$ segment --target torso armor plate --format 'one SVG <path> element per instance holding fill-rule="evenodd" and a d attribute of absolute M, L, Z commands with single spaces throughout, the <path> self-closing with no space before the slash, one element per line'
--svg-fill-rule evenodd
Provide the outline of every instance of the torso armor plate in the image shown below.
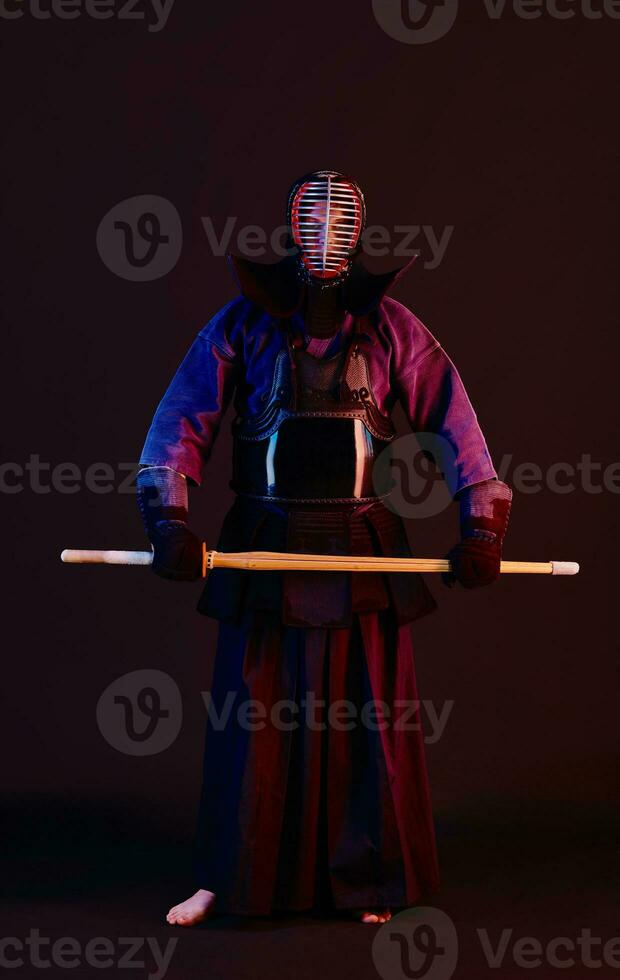
<path fill-rule="evenodd" d="M 256 498 L 299 503 L 355 503 L 377 498 L 372 479 L 374 461 L 396 435 L 391 420 L 378 411 L 370 386 L 368 367 L 364 356 L 353 340 L 352 345 L 330 358 L 316 358 L 303 350 L 291 347 L 278 355 L 272 387 L 264 411 L 254 418 L 237 418 L 233 425 L 234 443 L 232 488 L 239 494 Z"/>

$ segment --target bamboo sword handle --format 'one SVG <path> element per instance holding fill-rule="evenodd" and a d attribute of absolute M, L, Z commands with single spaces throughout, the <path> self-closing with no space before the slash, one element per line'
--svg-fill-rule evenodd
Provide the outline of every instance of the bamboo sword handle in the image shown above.
<path fill-rule="evenodd" d="M 89 564 L 139 565 L 148 565 L 152 564 L 153 553 L 149 551 L 98 550 L 66 549 L 61 552 L 61 561 L 66 563 Z"/>

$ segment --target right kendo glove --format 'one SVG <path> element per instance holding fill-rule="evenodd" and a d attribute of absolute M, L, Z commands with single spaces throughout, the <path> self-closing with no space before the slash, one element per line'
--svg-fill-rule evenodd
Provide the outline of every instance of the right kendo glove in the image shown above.
<path fill-rule="evenodd" d="M 499 480 L 489 480 L 463 489 L 457 496 L 460 506 L 461 541 L 447 555 L 453 570 L 442 575 L 444 584 L 452 587 L 457 581 L 465 588 L 471 589 L 491 584 L 499 578 L 500 572 L 503 540 L 506 532 L 511 508 L 512 492 L 508 486 Z"/>
<path fill-rule="evenodd" d="M 188 527 L 188 505 L 187 484 L 184 476 L 167 467 L 146 466 L 139 471 L 136 480 L 138 504 L 146 531 L 153 548 L 152 570 L 161 577 L 175 581 L 189 582 L 198 579 L 202 573 L 202 543 Z"/>

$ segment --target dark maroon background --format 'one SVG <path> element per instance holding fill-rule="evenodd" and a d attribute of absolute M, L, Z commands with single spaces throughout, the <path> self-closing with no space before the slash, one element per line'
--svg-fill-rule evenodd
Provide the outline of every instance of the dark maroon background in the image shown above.
<path fill-rule="evenodd" d="M 512 453 L 513 463 L 576 464 L 585 453 L 605 467 L 618 459 L 618 270 L 617 21 L 488 19 L 480 2 L 462 13 L 450 34 L 434 44 L 411 46 L 389 39 L 373 18 L 370 2 L 191 4 L 178 0 L 165 29 L 153 35 L 142 22 L 3 20 L 4 301 L 2 410 L 5 460 L 24 464 L 34 452 L 49 464 L 135 463 L 156 403 L 199 327 L 236 292 L 224 259 L 211 254 L 199 218 L 210 215 L 219 231 L 228 216 L 269 229 L 282 222 L 286 188 L 302 172 L 323 166 L 353 173 L 366 192 L 370 223 L 456 226 L 441 267 L 414 270 L 394 292 L 436 333 L 460 369 L 496 459 Z M 35 889 L 60 848 L 78 839 L 92 881 L 117 847 L 139 852 L 145 841 L 190 841 L 199 787 L 204 716 L 199 690 L 207 688 L 216 636 L 214 625 L 193 612 L 199 589 L 161 582 L 144 570 L 64 567 L 58 559 L 62 547 L 143 547 L 145 542 L 132 495 L 41 493 L 3 494 L 2 536 L 4 689 L 2 778 L 10 828 L 37 862 L 22 879 Z M 559 840 L 598 841 L 617 805 L 617 641 L 614 627 L 618 496 L 609 492 L 556 494 L 546 489 L 534 494 L 516 493 L 505 557 L 581 561 L 579 579 L 508 578 L 476 595 L 434 587 L 441 611 L 415 627 L 422 696 L 456 702 L 444 738 L 428 752 L 442 847 L 490 825 L 517 849 L 528 835 L 545 850 Z M 96 724 L 95 707 L 102 690 L 123 672 L 158 667 L 177 679 L 186 712 L 181 736 L 166 753 L 143 759 L 124 756 L 105 743 Z M 160 194 L 173 202 L 182 217 L 185 246 L 175 271 L 155 282 L 133 283 L 113 275 L 98 256 L 94 237 L 101 218 L 115 203 L 137 194 Z M 193 495 L 194 526 L 212 543 L 231 498 L 227 485 L 230 444 L 227 420 L 201 490 Z M 415 553 L 443 554 L 457 532 L 454 511 L 409 526 Z M 492 888 L 509 887 L 499 871 Z"/>

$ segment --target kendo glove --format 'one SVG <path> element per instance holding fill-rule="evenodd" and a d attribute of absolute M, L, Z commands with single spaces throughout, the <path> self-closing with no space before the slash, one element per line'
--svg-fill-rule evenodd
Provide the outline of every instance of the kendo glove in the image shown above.
<path fill-rule="evenodd" d="M 452 571 L 441 575 L 445 585 L 452 586 L 458 582 L 465 588 L 471 589 L 491 584 L 499 578 L 503 543 L 511 510 L 512 492 L 507 485 L 498 480 L 490 480 L 463 489 L 457 496 L 460 508 L 461 541 L 447 555 L 452 567 Z"/>
<path fill-rule="evenodd" d="M 153 548 L 152 570 L 161 577 L 171 580 L 185 582 L 194 581 L 202 575 L 202 543 L 190 529 L 187 522 L 188 516 L 187 482 L 184 476 L 169 468 L 147 466 L 139 471 L 136 481 L 139 508 L 147 534 Z"/>

